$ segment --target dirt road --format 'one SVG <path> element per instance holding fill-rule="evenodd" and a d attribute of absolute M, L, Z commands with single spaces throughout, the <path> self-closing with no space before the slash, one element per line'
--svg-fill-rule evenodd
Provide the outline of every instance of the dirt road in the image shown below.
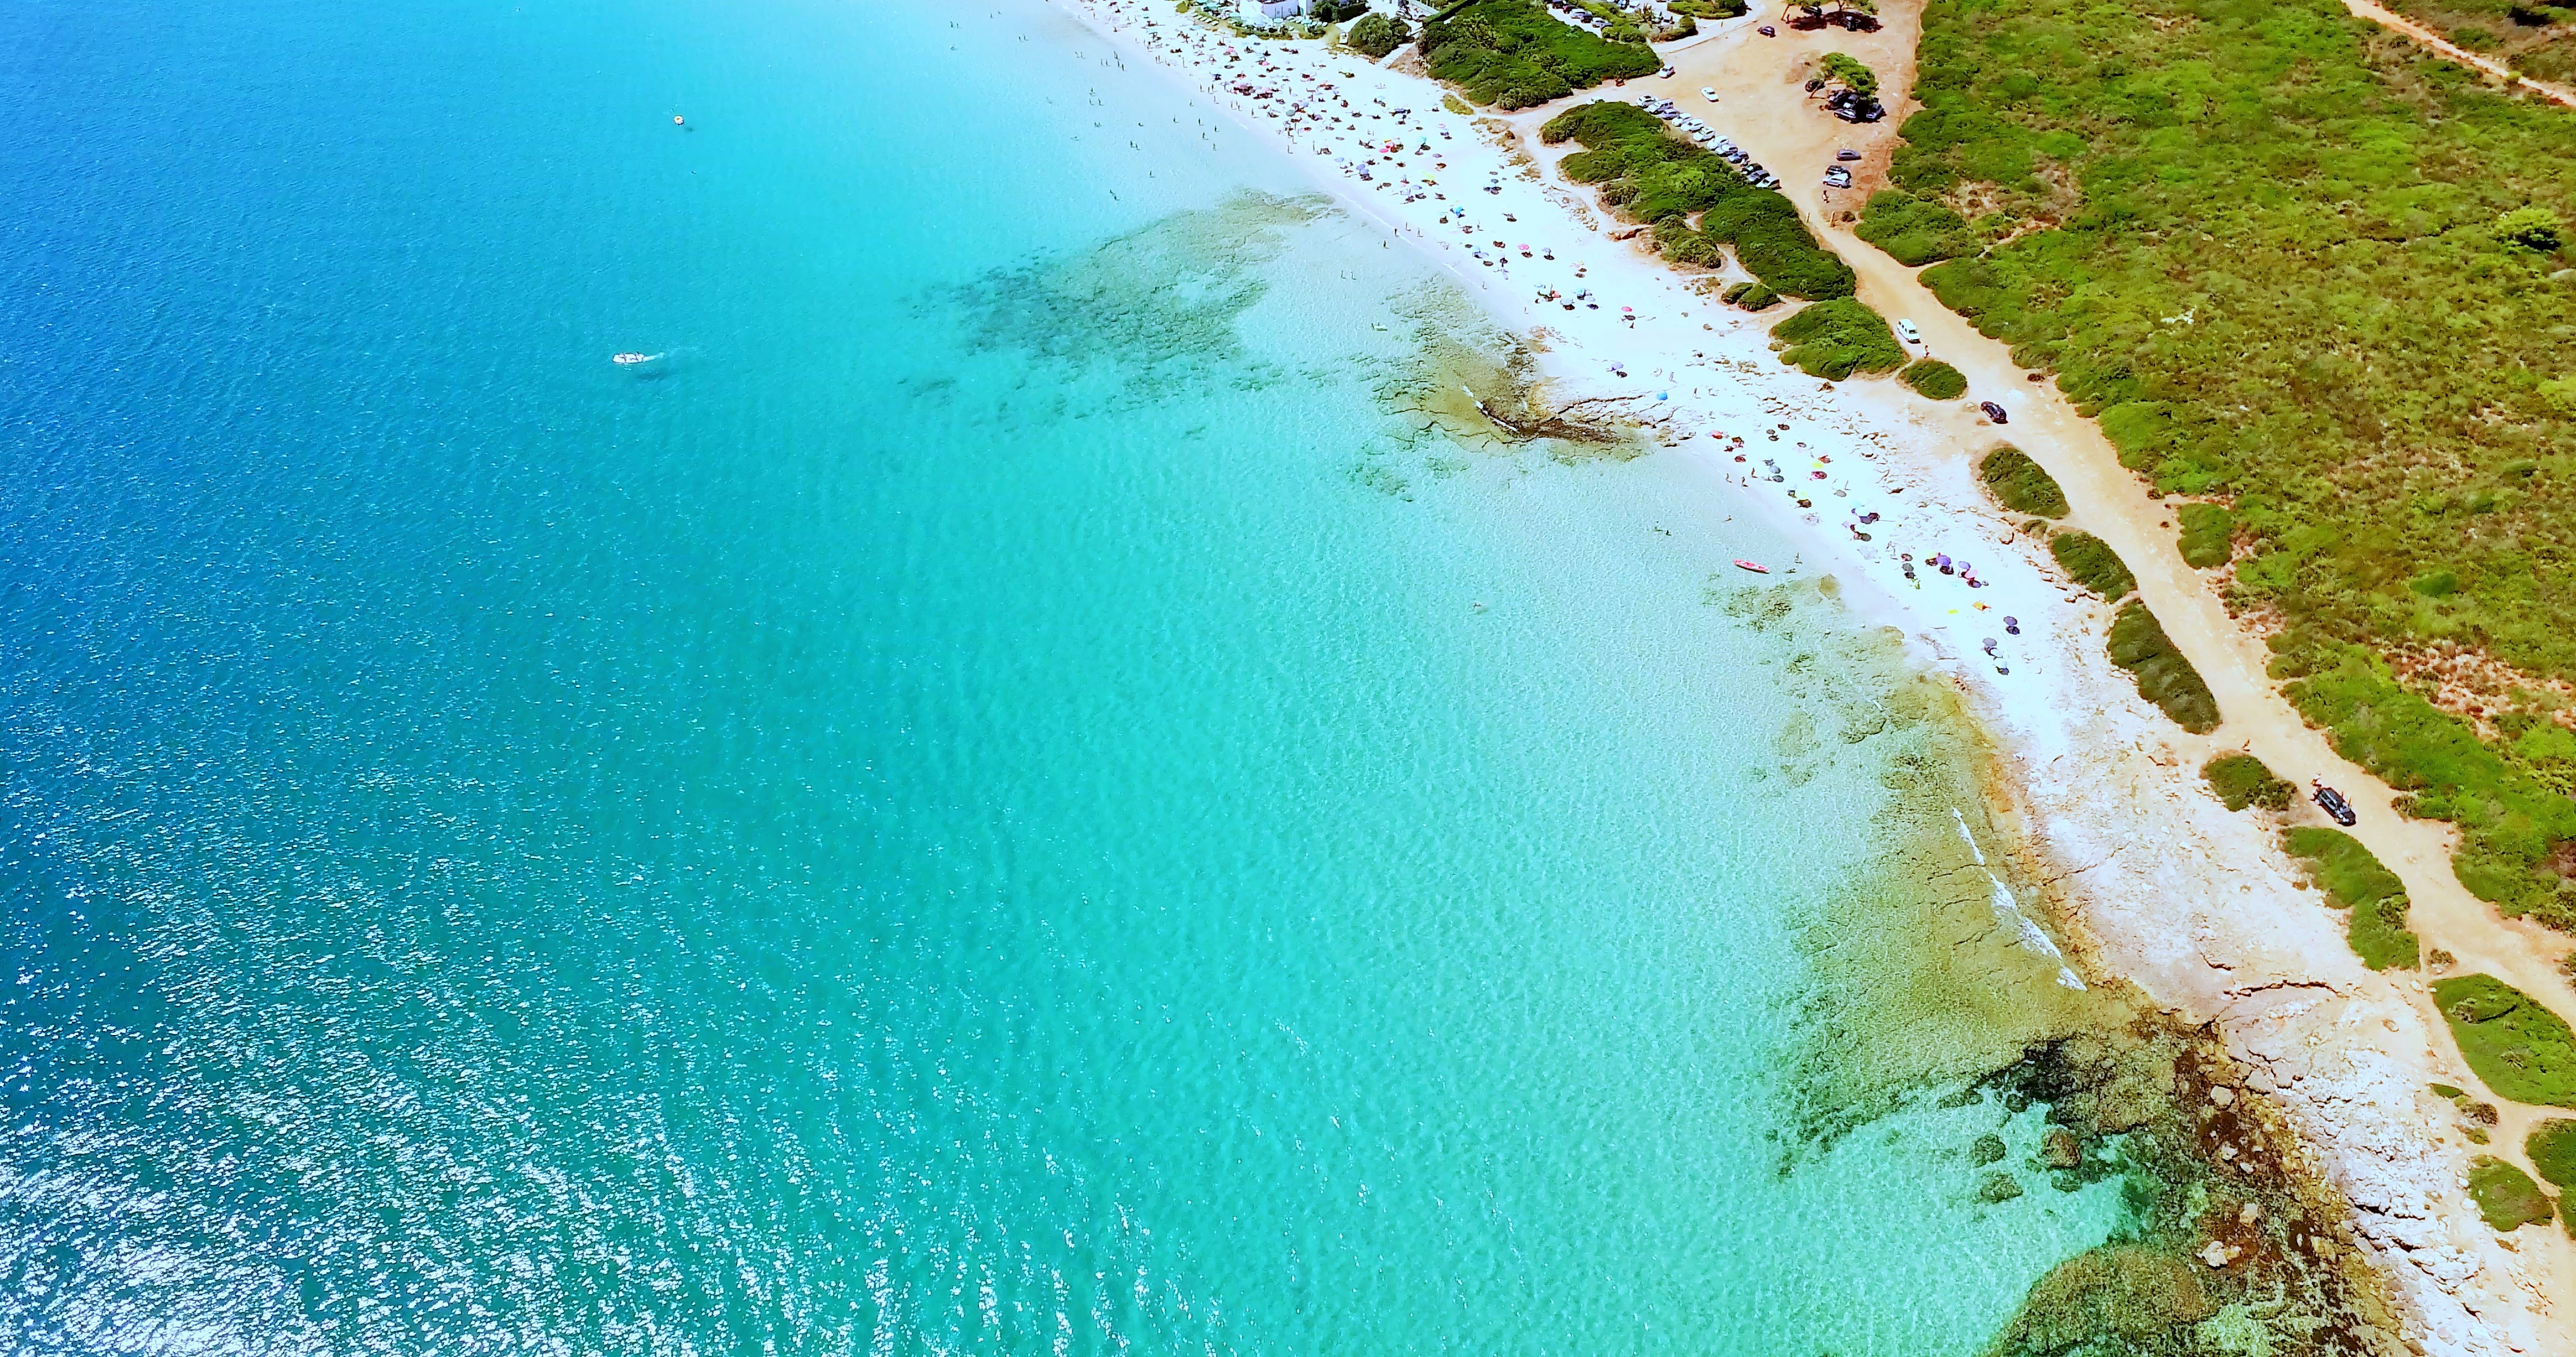
<path fill-rule="evenodd" d="M 2372 0 L 2342 0 L 2348 11 L 2357 17 L 2383 26 L 2453 61 L 2480 71 L 2495 79 L 2520 86 L 2567 107 L 2576 108 L 2576 90 L 2517 74 L 2502 61 L 2469 52 L 2439 36 L 2422 24 L 2386 9 Z"/>

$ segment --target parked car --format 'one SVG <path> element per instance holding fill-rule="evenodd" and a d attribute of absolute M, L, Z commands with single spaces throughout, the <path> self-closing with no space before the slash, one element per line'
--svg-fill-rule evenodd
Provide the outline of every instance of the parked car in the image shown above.
<path fill-rule="evenodd" d="M 1705 99 L 1710 102 L 1717 102 L 1719 97 L 1717 91 L 1712 87 L 1702 87 L 1700 92 Z"/>
<path fill-rule="evenodd" d="M 1850 148 L 1838 149 L 1836 160 L 1842 162 L 1854 162 L 1863 159 L 1862 153 Z"/>
<path fill-rule="evenodd" d="M 1998 404 L 1990 400 L 1981 402 L 1979 407 L 1994 424 L 2008 424 L 2008 416 L 2006 411 Z"/>
<path fill-rule="evenodd" d="M 2340 826 L 2351 827 L 2357 823 L 2357 815 L 2343 796 L 2335 789 L 2325 785 L 2318 779 L 2312 779 L 2312 800 Z"/>
<path fill-rule="evenodd" d="M 1757 30 L 1761 35 L 1767 37 L 1776 37 L 1777 33 L 1776 28 L 1771 25 L 1763 25 Z"/>
<path fill-rule="evenodd" d="M 1675 68 L 1669 65 L 1664 65 L 1659 72 L 1659 78 L 1671 78 L 1677 73 Z"/>
<path fill-rule="evenodd" d="M 1919 346 L 1923 343 L 1919 330 L 1909 319 L 1900 319 L 1895 322 L 1894 328 L 1901 339 L 1907 344 Z"/>
<path fill-rule="evenodd" d="M 1823 181 L 1827 186 L 1835 188 L 1849 188 L 1853 183 L 1848 171 L 1837 165 L 1828 167 L 1823 176 Z"/>
<path fill-rule="evenodd" d="M 1851 123 L 1864 123 L 1880 121 L 1885 115 L 1884 107 L 1874 98 L 1846 89 L 1833 90 L 1824 101 L 1826 109 L 1839 119 Z"/>

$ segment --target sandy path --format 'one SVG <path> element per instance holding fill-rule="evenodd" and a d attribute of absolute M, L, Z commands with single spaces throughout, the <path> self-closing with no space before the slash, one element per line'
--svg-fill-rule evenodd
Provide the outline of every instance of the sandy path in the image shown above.
<path fill-rule="evenodd" d="M 2412 905 L 2409 921 L 2428 949 L 2443 948 L 2459 958 L 2454 973 L 2493 973 L 2565 1015 L 2576 1014 L 2576 988 L 2557 967 L 2571 940 L 2532 923 L 2506 920 L 2460 885 L 2449 866 L 2456 830 L 2444 823 L 2403 819 L 2391 809 L 2392 787 L 2336 754 L 2324 733 L 2310 727 L 2264 673 L 2270 655 L 2261 641 L 2229 616 L 2218 596 L 2217 576 L 2188 568 L 2176 549 L 2172 515 L 2118 459 L 2115 447 L 2060 392 L 2011 362 L 2008 349 L 1944 307 L 1911 269 L 1857 238 L 1834 219 L 1859 205 L 1887 162 L 1910 90 L 1920 7 L 1890 4 L 1879 34 L 1781 32 L 1776 40 L 1741 34 L 1679 56 L 1673 79 L 1636 81 L 1669 97 L 1697 101 L 1703 85 L 1719 89 L 1718 116 L 1704 115 L 1780 176 L 1809 223 L 1858 271 L 1860 297 L 1888 317 L 1914 320 L 1930 351 L 1959 368 L 1971 381 L 1969 397 L 1936 416 L 1966 449 L 2008 440 L 2040 462 L 2065 488 L 2072 524 L 2109 542 L 2137 576 L 2140 595 L 2217 695 L 2225 723 L 2208 738 L 2176 734 L 2175 745 L 2198 759 L 2226 749 L 2249 748 L 2280 775 L 2298 784 L 2316 776 L 2343 790 L 2361 816 L 2353 833 L 2405 882 Z M 1892 117 L 1870 128 L 1849 128 L 1806 100 L 1797 77 L 1811 52 L 1848 51 L 1880 72 Z M 2521 1133 L 2547 1113 L 2494 1099 L 2507 1113 L 2491 1151 L 2527 1167 Z M 2576 1248 L 2554 1231 L 2533 1262 L 2546 1262 L 2554 1295 L 2576 1294 Z M 1866 151 L 1856 188 L 1838 194 L 1821 186 L 1818 173 L 1842 144 Z M 2459 1057 L 2421 979 L 2402 980 L 2447 1058 Z M 1970 401 L 1997 400 L 2011 415 L 2007 428 L 1989 427 Z M 2370 0 L 2347 0 L 2359 13 Z"/>
<path fill-rule="evenodd" d="M 2380 25 L 2438 53 L 2447 59 L 2480 71 L 2497 80 L 2521 86 L 2564 106 L 2576 109 L 2576 90 L 2518 74 L 2502 61 L 2469 52 L 2446 40 L 2416 21 L 2395 13 L 2370 0 L 2343 0 L 2348 11 L 2355 16 Z"/>

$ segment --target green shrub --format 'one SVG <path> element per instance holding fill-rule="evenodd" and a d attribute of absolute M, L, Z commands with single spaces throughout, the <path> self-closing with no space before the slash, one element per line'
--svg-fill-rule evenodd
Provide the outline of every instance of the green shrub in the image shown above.
<path fill-rule="evenodd" d="M 1362 16 L 1350 29 L 1347 39 L 1349 45 L 1373 59 L 1383 59 L 1409 37 L 1409 26 L 1403 20 L 1372 12 Z"/>
<path fill-rule="evenodd" d="M 2205 569 L 2225 565 L 2232 557 L 2233 516 L 2224 506 L 2205 503 L 2188 503 L 2180 506 L 2176 513 L 2179 526 L 2178 548 L 2185 562 L 2194 568 Z"/>
<path fill-rule="evenodd" d="M 1776 293 L 1811 300 L 1848 298 L 1856 286 L 1850 266 L 1816 242 L 1785 195 L 1753 188 L 1724 159 L 1677 136 L 1652 115 L 1626 102 L 1595 101 L 1567 109 L 1542 126 L 1541 139 L 1552 145 L 1572 140 L 1585 149 L 1565 156 L 1559 167 L 1569 179 L 1596 185 L 1625 220 L 1658 223 L 1677 218 L 1713 245 L 1731 246 L 1744 268 Z"/>
<path fill-rule="evenodd" d="M 1429 75 L 1458 87 L 1470 100 L 1511 111 L 1545 102 L 1610 79 L 1649 75 L 1660 69 L 1661 59 L 1641 42 L 1610 42 L 1554 18 L 1535 0 L 1471 0 L 1424 24 L 1420 44 Z"/>
<path fill-rule="evenodd" d="M 2495 1094 L 2514 1101 L 2541 1106 L 2576 1107 L 2576 1040 L 2565 1021 L 2518 990 L 2493 977 L 2481 974 L 2436 981 L 2431 991 L 2470 1066 Z"/>
<path fill-rule="evenodd" d="M 2236 753 L 2212 759 L 2204 765 L 2203 774 L 2217 796 L 2230 811 L 2239 811 L 2250 805 L 2276 811 L 2288 808 L 2296 791 L 2291 784 L 2276 777 L 2260 759 L 2249 753 Z"/>
<path fill-rule="evenodd" d="M 2406 926 L 2409 900 L 2401 895 L 2354 907 L 2348 923 L 2347 942 L 2355 953 L 2372 971 L 2419 968 L 2422 955 L 2420 938 Z"/>
<path fill-rule="evenodd" d="M 1307 18 L 1324 24 L 1338 23 L 1361 17 L 1370 10 L 1370 0 L 1316 0 L 1308 6 Z"/>
<path fill-rule="evenodd" d="M 1978 252 L 1978 242 L 1965 221 L 1949 208 L 1934 200 L 1919 198 L 1902 190 L 1886 189 L 1871 195 L 1854 233 L 1904 264 L 1918 266 Z"/>
<path fill-rule="evenodd" d="M 1697 267 L 1713 267 L 1723 262 L 1719 249 L 1703 235 L 1682 227 L 1665 233 L 1659 226 L 1657 236 L 1662 256 L 1670 262 Z"/>
<path fill-rule="evenodd" d="M 1814 303 L 1779 323 L 1771 332 L 1783 359 L 1810 375 L 1839 381 L 1857 372 L 1872 373 L 1894 371 L 1904 362 L 1904 352 L 1884 319 L 1856 298 L 1842 298 Z"/>
<path fill-rule="evenodd" d="M 1822 56 L 1817 72 L 1827 81 L 1841 85 L 1857 94 L 1865 96 L 1875 95 L 1879 88 L 1879 79 L 1870 68 L 1856 59 L 1842 52 L 1830 52 Z"/>
<path fill-rule="evenodd" d="M 2053 557 L 2075 582 L 2109 601 L 2117 601 L 2135 590 L 2135 577 L 2106 542 L 2084 532 L 2065 532 L 2052 537 L 2049 545 Z"/>
<path fill-rule="evenodd" d="M 1914 93 L 1925 106 L 1905 121 L 1888 184 L 1914 201 L 1974 202 L 1983 253 L 1956 248 L 1922 275 L 1939 296 L 2098 418 L 2127 465 L 2173 496 L 2227 498 L 2236 519 L 2233 586 L 2245 607 L 2277 613 L 2297 637 L 2282 658 L 2299 669 L 2337 666 L 2345 648 L 2469 647 L 2542 679 L 2576 679 L 2576 356 L 2566 252 L 2576 207 L 2567 110 L 2505 94 L 2348 16 L 2337 0 L 2177 1 L 2137 7 L 1926 0 Z M 2489 898 L 2561 924 L 2576 924 L 2576 902 L 2532 869 L 2558 841 L 2467 833 L 2460 875 Z M 2509 59 L 2576 61 L 2576 46 L 2506 19 L 2502 0 L 2391 0 L 2443 31 L 2473 22 L 2503 36 Z M 2576 780 L 2497 744 L 2505 759 L 2564 794 Z M 2557 818 L 2525 807 L 2507 812 L 2538 826 Z"/>
<path fill-rule="evenodd" d="M 2553 253 L 2560 249 L 2565 239 L 2564 229 L 2555 211 L 2546 206 L 2534 204 L 2511 210 L 2499 217 L 2493 229 L 2494 238 L 2506 244 L 2541 253 Z"/>
<path fill-rule="evenodd" d="M 2206 733 L 2219 725 L 2220 715 L 2213 695 L 2187 659 L 2175 649 L 2163 629 L 2142 602 L 2132 600 L 2114 617 L 2107 649 L 2114 663 L 2130 672 L 2141 694 L 2189 732 Z"/>
<path fill-rule="evenodd" d="M 2411 815 L 2458 823 L 2464 836 L 2453 860 L 2454 874 L 2475 894 L 2512 916 L 2531 916 L 2561 930 L 2576 926 L 2576 906 L 2549 865 L 2555 845 L 2576 835 L 2576 808 L 2555 780 L 2576 766 L 2576 736 L 2543 719 L 2508 715 L 2499 722 L 2515 736 L 2510 745 L 2489 745 L 2470 728 L 2391 679 L 2382 660 L 2364 647 L 2311 648 L 2285 636 L 2273 643 L 2286 652 L 2275 673 L 2292 679 L 2284 690 L 2308 720 L 2331 731 L 2336 751 L 2413 797 Z M 2326 654 L 2334 657 L 2330 667 L 2316 662 Z"/>
<path fill-rule="evenodd" d="M 1924 358 L 1910 364 L 1899 373 L 1899 379 L 1919 394 L 1934 400 L 1952 400 L 1964 395 L 1968 388 L 1967 378 L 1954 367 L 1937 359 Z"/>
<path fill-rule="evenodd" d="M 2069 511 L 2060 485 L 2033 460 L 2016 448 L 2004 444 L 1990 452 L 1980 461 L 1978 474 L 2001 505 L 2020 513 L 2060 519 Z"/>
<path fill-rule="evenodd" d="M 2487 1225 L 2500 1232 L 2509 1232 L 2527 1224 L 2546 1223 L 2555 1217 L 2554 1205 L 2531 1178 L 2509 1162 L 2482 1154 L 2472 1161 L 2469 1177 L 2469 1190 Z"/>
<path fill-rule="evenodd" d="M 2309 860 L 2312 874 L 2335 908 L 2349 908 L 2404 894 L 2403 881 L 2386 869 L 2360 841 L 2335 828 L 2303 826 L 2289 829 L 2284 835 L 2284 846 L 2291 855 Z"/>
<path fill-rule="evenodd" d="M 2554 1119 L 2544 1120 L 2530 1132 L 2525 1141 L 2525 1149 L 2536 1170 L 2544 1180 L 2560 1188 L 2576 1187 L 2576 1120 Z"/>
<path fill-rule="evenodd" d="M 2402 883 L 2357 840 L 2338 830 L 2319 827 L 2296 827 L 2285 833 L 2285 847 L 2292 855 L 2309 860 L 2310 870 L 2333 907 L 2349 910 L 2347 942 L 2369 969 L 2416 968 L 2421 960 L 2420 939 L 2404 926 L 2409 905 Z"/>
<path fill-rule="evenodd" d="M 1751 312 L 1758 312 L 1778 303 L 1782 299 L 1779 293 L 1758 282 L 1740 281 L 1728 287 L 1720 296 L 1723 301 Z"/>

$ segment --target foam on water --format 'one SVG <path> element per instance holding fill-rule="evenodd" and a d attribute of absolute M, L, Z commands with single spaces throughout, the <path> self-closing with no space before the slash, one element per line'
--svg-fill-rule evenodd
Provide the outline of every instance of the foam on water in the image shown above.
<path fill-rule="evenodd" d="M 2029 1156 L 2043 1110 L 1927 1096 L 1903 1045 L 1992 1055 L 2065 1011 L 2014 950 L 1955 946 L 1956 901 L 1921 897 L 1960 786 L 1947 710 L 1835 637 L 1713 577 L 1733 555 L 1783 556 L 1672 462 L 1457 442 L 1441 416 L 1461 370 L 1512 362 L 1454 293 L 1235 135 L 1041 6 L 454 0 L 360 11 L 314 1 L 37 0 L 0 14 L 17 134 L 0 152 L 18 219 L 0 242 L 1 875 L 10 987 L 0 999 L 0 1330 L 12 1351 L 1103 1351 L 1972 1352 L 2034 1280 L 2121 1223 L 2114 1182 L 1986 1202 L 1961 1147 L 1992 1131 Z M 1931 1000 L 1882 1027 L 1867 1006 L 1895 974 Z M 650 382 L 605 358 L 667 352 Z"/>

